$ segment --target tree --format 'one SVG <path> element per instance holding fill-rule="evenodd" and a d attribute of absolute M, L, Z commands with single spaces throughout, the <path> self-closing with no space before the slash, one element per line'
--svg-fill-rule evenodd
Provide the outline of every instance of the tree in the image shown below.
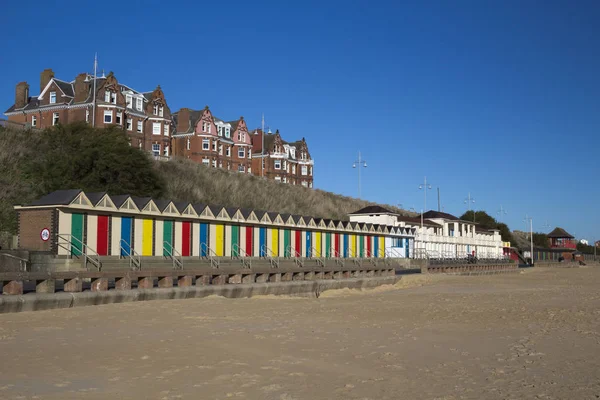
<path fill-rule="evenodd" d="M 534 232 L 533 235 L 533 242 L 534 246 L 542 248 L 549 248 L 549 244 L 547 235 L 543 233 Z"/>
<path fill-rule="evenodd" d="M 40 196 L 61 189 L 81 189 L 87 191 L 105 191 L 112 194 L 129 194 L 133 195 L 159 197 L 163 194 L 165 185 L 163 181 L 153 168 L 152 160 L 143 152 L 130 146 L 129 139 L 122 129 L 116 126 L 104 129 L 95 129 L 84 123 L 77 123 L 69 125 L 59 125 L 41 133 L 42 138 L 36 150 L 36 156 L 25 159 L 23 167 L 24 175 L 36 189 L 36 195 Z"/>

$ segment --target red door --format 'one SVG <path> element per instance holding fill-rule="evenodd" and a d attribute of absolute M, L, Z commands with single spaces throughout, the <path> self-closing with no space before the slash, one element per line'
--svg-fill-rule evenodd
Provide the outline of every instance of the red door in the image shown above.
<path fill-rule="evenodd" d="M 300 257 L 302 248 L 302 246 L 301 231 L 297 230 L 295 232 L 295 243 L 294 247 L 295 251 L 295 257 Z"/>
<path fill-rule="evenodd" d="M 340 248 L 340 234 L 337 234 L 336 232 L 335 236 L 334 247 L 335 253 L 335 257 L 341 257 Z"/>
<path fill-rule="evenodd" d="M 98 216 L 97 231 L 97 246 L 96 250 L 98 254 L 102 256 L 108 255 L 108 236 L 109 216 Z"/>
<path fill-rule="evenodd" d="M 372 245 L 372 238 L 371 236 L 367 236 L 366 238 L 367 244 L 367 257 L 371 257 L 373 256 L 371 247 Z"/>
<path fill-rule="evenodd" d="M 190 256 L 190 239 L 191 223 L 188 221 L 184 221 L 182 224 L 182 256 Z"/>
<path fill-rule="evenodd" d="M 247 230 L 246 231 L 245 244 L 245 250 L 247 255 L 251 257 L 253 256 L 253 227 L 249 226 L 248 226 L 244 228 Z"/>

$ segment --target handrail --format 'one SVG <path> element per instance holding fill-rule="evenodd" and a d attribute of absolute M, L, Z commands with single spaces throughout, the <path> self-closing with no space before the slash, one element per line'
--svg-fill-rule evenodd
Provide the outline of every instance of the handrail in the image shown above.
<path fill-rule="evenodd" d="M 20 266 L 23 271 L 23 272 L 27 272 L 27 264 L 30 263 L 30 260 L 19 257 L 6 253 L 0 253 L 0 256 L 6 256 L 6 257 L 14 259 L 19 260 L 19 262 Z"/>
<path fill-rule="evenodd" d="M 370 263 L 376 266 L 377 264 L 377 260 L 374 256 L 373 258 L 373 253 L 368 249 L 366 249 L 365 254 Z"/>
<path fill-rule="evenodd" d="M 232 244 L 232 249 L 236 252 L 237 256 L 233 256 L 241 260 L 242 265 L 248 268 L 249 270 L 251 267 L 251 261 L 250 257 L 247 252 L 240 247 L 237 243 Z"/>
<path fill-rule="evenodd" d="M 121 238 L 119 244 L 121 251 L 119 257 L 122 257 L 122 254 L 125 254 L 129 259 L 130 269 L 135 270 L 141 270 L 141 258 L 139 254 L 134 250 L 128 242 Z M 128 247 L 124 247 L 125 244 Z"/>
<path fill-rule="evenodd" d="M 217 256 L 215 252 L 205 243 L 201 243 L 201 250 L 204 250 L 205 256 L 202 257 L 207 258 L 208 258 L 212 267 L 214 268 L 218 268 L 219 267 L 219 263 L 218 259 L 216 259 Z"/>
<path fill-rule="evenodd" d="M 102 263 L 99 258 L 99 254 L 72 234 L 63 234 L 57 233 L 57 245 L 68 251 L 70 255 L 75 255 L 79 258 L 79 254 L 74 254 L 73 249 L 73 241 L 80 245 L 81 245 L 81 249 L 77 249 L 77 252 L 80 252 L 84 257 L 84 266 L 87 270 L 87 263 L 90 262 L 95 265 L 98 271 L 100 271 L 102 267 Z M 60 238 L 68 242 L 68 247 L 60 242 Z M 90 256 L 88 252 L 92 253 Z"/>
<path fill-rule="evenodd" d="M 170 242 L 164 241 L 163 244 L 163 255 L 165 252 L 165 250 L 169 250 L 164 246 L 166 245 L 170 246 L 170 253 L 167 255 L 172 258 L 173 264 L 173 269 L 183 269 L 183 259 L 181 253 L 178 252 Z"/>
<path fill-rule="evenodd" d="M 317 252 L 315 248 L 311 246 L 310 250 L 311 258 L 315 259 L 317 263 L 317 265 L 320 265 L 321 267 L 325 267 L 325 263 L 324 259 L 320 256 L 316 256 Z"/>
<path fill-rule="evenodd" d="M 344 266 L 344 262 L 343 259 L 338 251 L 334 249 L 333 252 L 334 259 L 337 265 L 342 267 Z"/>
<path fill-rule="evenodd" d="M 279 266 L 279 257 L 275 258 L 272 256 L 273 252 L 268 246 L 262 244 L 261 249 L 262 257 L 268 259 L 270 264 L 272 268 L 278 268 Z"/>
<path fill-rule="evenodd" d="M 304 261 L 303 257 L 299 256 L 300 252 L 294 251 L 294 255 L 292 257 L 292 247 L 293 246 L 289 245 L 286 249 L 286 254 L 287 254 L 289 258 L 293 258 L 295 264 L 299 267 L 304 267 Z"/>

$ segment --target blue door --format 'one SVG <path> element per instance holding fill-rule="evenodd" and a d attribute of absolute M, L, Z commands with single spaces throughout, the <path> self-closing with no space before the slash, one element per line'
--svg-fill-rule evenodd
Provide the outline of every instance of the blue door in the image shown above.
<path fill-rule="evenodd" d="M 266 244 L 266 228 L 261 227 L 260 229 L 259 227 L 259 240 L 260 256 L 265 258 L 266 254 L 265 250 Z"/>
<path fill-rule="evenodd" d="M 312 243 L 311 239 L 312 235 L 311 232 L 306 232 L 306 257 L 311 257 L 312 253 Z"/>
<path fill-rule="evenodd" d="M 208 224 L 204 223 L 200 223 L 200 233 L 199 237 L 200 243 L 200 256 L 202 257 L 206 257 L 207 255 L 207 248 L 209 247 L 208 228 Z"/>
<path fill-rule="evenodd" d="M 408 258 L 410 257 L 409 248 L 409 239 L 407 238 L 405 238 L 405 257 Z"/>
<path fill-rule="evenodd" d="M 344 245 L 343 250 L 344 258 L 349 258 L 349 239 L 348 234 L 344 234 Z"/>
<path fill-rule="evenodd" d="M 131 251 L 132 235 L 132 217 L 121 217 L 121 240 L 120 245 L 121 249 L 120 252 L 121 256 L 129 256 Z"/>

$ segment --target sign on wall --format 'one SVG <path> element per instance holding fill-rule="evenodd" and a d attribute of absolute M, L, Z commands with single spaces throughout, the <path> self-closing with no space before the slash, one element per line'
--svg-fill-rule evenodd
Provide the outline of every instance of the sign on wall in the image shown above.
<path fill-rule="evenodd" d="M 50 236 L 50 232 L 48 228 L 44 228 L 40 233 L 41 240 L 45 242 L 49 240 Z"/>

